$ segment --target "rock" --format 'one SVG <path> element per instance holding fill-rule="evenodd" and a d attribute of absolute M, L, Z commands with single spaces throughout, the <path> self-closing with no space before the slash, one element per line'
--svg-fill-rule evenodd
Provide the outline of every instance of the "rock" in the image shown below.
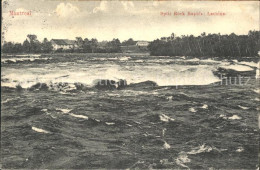
<path fill-rule="evenodd" d="M 45 83 L 36 83 L 36 84 L 30 87 L 29 90 L 37 90 L 35 89 L 42 90 L 48 90 L 48 85 Z"/>
<path fill-rule="evenodd" d="M 154 87 L 158 86 L 156 82 L 150 81 L 144 81 L 146 82 L 134 83 L 136 84 L 131 84 L 128 86 L 129 88 L 140 89 Z"/>
<path fill-rule="evenodd" d="M 94 87 L 100 90 L 113 90 L 117 88 L 117 82 L 113 80 L 107 80 L 101 79 L 99 80 L 95 80 L 94 82 L 95 86 Z"/>
<path fill-rule="evenodd" d="M 118 90 L 123 89 L 127 86 L 127 81 L 122 79 L 120 79 L 117 83 L 117 88 Z"/>

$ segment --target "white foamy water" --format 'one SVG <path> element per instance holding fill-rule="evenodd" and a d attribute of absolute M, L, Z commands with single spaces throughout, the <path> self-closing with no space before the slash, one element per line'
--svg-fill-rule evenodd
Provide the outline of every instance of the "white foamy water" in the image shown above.
<path fill-rule="evenodd" d="M 70 115 L 77 118 L 87 119 L 88 121 L 88 117 L 83 115 L 79 115 L 71 113 Z"/>
<path fill-rule="evenodd" d="M 252 90 L 256 93 L 260 94 L 260 88 L 258 89 L 257 89 Z"/>
<path fill-rule="evenodd" d="M 230 117 L 225 116 L 227 115 L 222 114 L 218 117 L 220 117 L 224 119 L 234 120 L 238 120 L 242 118 L 237 115 L 234 115 Z"/>
<path fill-rule="evenodd" d="M 55 109 L 62 112 L 65 114 L 67 114 L 72 110 L 68 109 Z"/>
<path fill-rule="evenodd" d="M 187 152 L 182 151 L 182 152 L 179 153 L 179 155 L 175 161 L 176 163 L 177 164 L 181 166 L 189 169 L 189 167 L 184 163 L 188 163 L 191 162 L 191 159 L 188 158 L 188 155 L 194 155 L 207 152 L 210 152 L 214 150 L 219 151 L 217 152 L 227 151 L 227 149 L 219 149 L 213 146 L 214 147 L 208 146 L 205 144 L 201 145 L 197 147 L 194 147 L 191 151 Z"/>
<path fill-rule="evenodd" d="M 175 64 L 169 65 L 162 65 L 158 64 L 150 65 L 128 65 L 122 66 L 115 63 L 92 64 L 88 64 L 84 65 L 75 63 L 73 64 L 66 64 L 64 67 L 61 63 L 55 65 L 55 67 L 50 64 L 45 67 L 33 68 L 29 68 L 25 67 L 17 69 L 11 68 L 6 68 L 2 70 L 2 81 L 2 86 L 12 87 L 15 88 L 18 84 L 23 88 L 28 88 L 38 83 L 44 83 L 48 85 L 48 86 L 60 83 L 68 83 L 67 90 L 75 89 L 74 83 L 81 83 L 87 86 L 93 86 L 95 81 L 100 79 L 113 80 L 117 81 L 121 79 L 125 79 L 128 84 L 134 83 L 138 83 L 146 81 L 154 81 L 160 86 L 190 85 L 205 85 L 220 81 L 220 79 L 214 75 L 212 71 L 216 69 L 214 65 L 201 65 L 197 66 L 191 65 L 179 65 Z"/>
<path fill-rule="evenodd" d="M 33 130 L 40 133 L 51 133 L 47 131 L 46 130 L 35 127 L 32 127 L 32 131 Z"/>
<path fill-rule="evenodd" d="M 256 77 L 255 75 L 256 79 L 260 79 L 260 62 L 258 62 L 257 66 L 258 64 L 258 68 L 256 70 Z"/>
<path fill-rule="evenodd" d="M 165 140 L 163 147 L 165 149 L 170 149 L 171 147 Z"/>
<path fill-rule="evenodd" d="M 233 70 L 238 71 L 251 71 L 255 70 L 251 67 L 242 65 L 236 65 L 238 64 L 234 65 L 222 65 L 220 66 L 221 68 Z"/>
<path fill-rule="evenodd" d="M 253 67 L 259 67 L 259 61 L 258 63 L 252 62 L 239 62 L 239 64 L 241 64 Z"/>
<path fill-rule="evenodd" d="M 198 111 L 197 110 L 193 108 L 189 108 L 189 111 L 194 113 Z"/>
<path fill-rule="evenodd" d="M 43 109 L 40 111 L 47 112 L 47 109 Z"/>
<path fill-rule="evenodd" d="M 158 117 L 160 117 L 160 120 L 165 122 L 174 121 L 174 119 L 164 114 L 162 114 Z"/>
<path fill-rule="evenodd" d="M 253 99 L 256 101 L 260 101 L 260 99 L 258 98 Z"/>
<path fill-rule="evenodd" d="M 116 123 L 112 122 L 105 122 L 105 124 L 110 125 L 114 125 Z"/>
<path fill-rule="evenodd" d="M 181 152 L 180 154 L 179 152 L 179 155 L 176 159 L 175 161 L 177 165 L 179 165 L 185 168 L 191 169 L 186 165 L 184 164 L 187 163 L 191 162 L 191 161 L 188 157 L 188 156 L 185 152 Z"/>
<path fill-rule="evenodd" d="M 201 108 L 206 109 L 208 109 L 208 105 L 204 104 Z"/>
<path fill-rule="evenodd" d="M 1 59 L 1 63 L 5 63 L 9 61 L 13 62 L 24 61 L 28 61 L 43 60 L 47 60 L 50 58 L 43 58 L 33 57 L 35 58 L 27 57 L 24 57 L 20 58 L 3 58 Z"/>
<path fill-rule="evenodd" d="M 167 129 L 165 128 L 163 128 L 162 133 L 163 138 Z"/>
<path fill-rule="evenodd" d="M 244 110 L 248 110 L 249 108 L 250 107 L 246 107 L 244 106 L 239 105 L 237 106 Z"/>
<path fill-rule="evenodd" d="M 2 101 L 4 100 L 1 100 L 1 104 L 3 104 L 7 103 L 13 99 L 5 99 L 7 100 Z"/>
<path fill-rule="evenodd" d="M 119 60 L 122 61 L 126 61 L 132 58 L 128 56 L 122 56 L 124 57 L 120 57 Z"/>
<path fill-rule="evenodd" d="M 22 57 L 26 57 L 24 56 L 29 57 L 38 57 L 42 55 L 40 54 L 21 54 L 11 55 L 12 54 L 6 56 L 8 56 Z"/>
<path fill-rule="evenodd" d="M 233 120 L 238 120 L 242 118 L 237 115 L 233 115 L 233 116 L 227 118 Z"/>
<path fill-rule="evenodd" d="M 95 121 L 100 122 L 102 122 L 98 119 L 94 119 Z"/>
<path fill-rule="evenodd" d="M 172 101 L 173 97 L 174 96 L 170 96 L 166 97 L 167 100 Z"/>
<path fill-rule="evenodd" d="M 197 154 L 205 152 L 209 152 L 213 150 L 212 147 L 208 146 L 207 146 L 204 144 L 195 148 L 189 152 L 186 153 L 189 154 Z"/>
<path fill-rule="evenodd" d="M 243 152 L 244 150 L 244 148 L 242 147 L 238 147 L 236 150 L 236 152 Z"/>

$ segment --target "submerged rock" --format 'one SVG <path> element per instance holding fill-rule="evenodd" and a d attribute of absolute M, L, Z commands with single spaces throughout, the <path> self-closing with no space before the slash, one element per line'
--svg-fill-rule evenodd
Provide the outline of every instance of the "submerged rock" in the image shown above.
<path fill-rule="evenodd" d="M 131 83 L 128 87 L 136 89 L 142 88 L 140 89 L 144 88 L 147 88 L 154 87 L 158 86 L 156 82 L 152 81 L 146 81 L 144 82 L 143 82 L 132 84 Z"/>
<path fill-rule="evenodd" d="M 48 90 L 48 85 L 45 83 L 36 83 L 36 84 L 30 87 L 29 90 Z"/>

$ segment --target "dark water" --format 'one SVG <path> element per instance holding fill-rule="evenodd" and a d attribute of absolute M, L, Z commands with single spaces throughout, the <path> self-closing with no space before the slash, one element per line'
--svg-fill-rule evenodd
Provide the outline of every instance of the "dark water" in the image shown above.
<path fill-rule="evenodd" d="M 9 169 L 19 168 L 76 169 L 108 168 L 117 169 L 135 168 L 144 169 L 150 168 L 161 169 L 207 169 L 211 168 L 234 169 L 256 169 L 258 165 L 258 113 L 259 97 L 255 74 L 255 70 L 248 72 L 236 72 L 237 75 L 244 74 L 250 77 L 248 83 L 233 85 L 214 83 L 218 78 L 216 74 L 208 74 L 205 70 L 214 71 L 215 68 L 220 66 L 221 62 L 205 62 L 193 60 L 135 55 L 128 57 L 120 54 L 98 55 L 88 55 L 74 56 L 49 56 L 30 61 L 25 59 L 2 62 L 1 109 L 2 113 L 1 134 L 2 139 L 1 146 L 2 168 Z M 99 90 L 89 84 L 89 82 L 100 76 L 107 78 L 115 77 L 119 74 L 133 85 L 120 90 Z M 141 76 L 149 76 L 154 67 L 157 73 L 159 69 L 164 70 L 161 74 L 179 76 L 184 78 L 190 76 L 196 77 L 197 81 L 193 80 L 165 86 L 173 81 L 166 82 L 162 79 L 154 80 L 159 86 L 139 83 L 149 79 Z M 35 84 L 36 80 L 47 87 L 36 86 L 32 88 L 31 84 Z M 83 88 L 75 88 L 74 83 L 81 83 Z M 198 79 L 204 72 L 207 76 L 200 80 Z M 81 73 L 80 81 L 77 74 L 71 74 L 72 72 Z M 202 83 L 209 79 L 207 86 Z M 87 80 L 82 78 L 87 75 Z M 19 84 L 20 88 L 14 87 Z M 132 78 L 133 74 L 138 76 Z M 66 78 L 61 80 L 62 76 Z"/>

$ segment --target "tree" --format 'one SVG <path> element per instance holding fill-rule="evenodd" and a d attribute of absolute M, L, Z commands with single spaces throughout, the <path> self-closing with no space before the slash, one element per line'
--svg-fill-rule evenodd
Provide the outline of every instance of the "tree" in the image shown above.
<path fill-rule="evenodd" d="M 82 38 L 80 37 L 76 37 L 76 43 L 79 49 L 83 49 L 83 46 L 84 42 Z"/>
<path fill-rule="evenodd" d="M 94 53 L 96 51 L 98 44 L 98 43 L 97 39 L 92 38 L 90 42 L 91 46 L 92 53 Z"/>
<path fill-rule="evenodd" d="M 23 51 L 22 44 L 20 43 L 15 43 L 14 45 L 13 52 L 16 53 L 21 53 Z"/>
<path fill-rule="evenodd" d="M 47 38 L 44 38 L 43 42 L 42 43 L 42 52 L 47 53 L 51 52 L 53 49 L 53 47 L 50 41 L 49 42 Z"/>
<path fill-rule="evenodd" d="M 3 43 L 2 50 L 4 53 L 19 53 L 23 52 L 23 48 L 21 43 L 6 42 L 6 41 Z"/>
<path fill-rule="evenodd" d="M 123 46 L 135 45 L 137 43 L 131 38 L 129 38 L 129 39 L 123 42 L 122 43 Z"/>
<path fill-rule="evenodd" d="M 30 44 L 34 42 L 38 41 L 37 38 L 37 36 L 33 34 L 28 34 L 27 36 L 27 40 L 28 39 Z"/>
<path fill-rule="evenodd" d="M 152 41 L 148 47 L 150 51 L 151 55 L 168 55 L 177 56 L 182 55 L 199 57 L 197 56 L 218 57 L 232 58 L 237 57 L 249 57 L 247 56 L 255 57 L 260 49 L 260 31 L 249 31 L 248 35 L 237 35 L 233 33 L 229 35 L 211 34 L 202 33 L 201 35 L 196 37 L 192 35 L 188 36 L 184 35 L 180 37 L 176 37 L 173 33 L 170 37 L 162 37 L 159 41 L 159 39 Z"/>
<path fill-rule="evenodd" d="M 106 52 L 112 53 L 117 52 L 121 52 L 121 44 L 119 40 L 120 39 L 113 39 L 113 40 L 108 42 L 106 46 Z"/>
<path fill-rule="evenodd" d="M 22 45 L 23 48 L 23 52 L 28 53 L 30 52 L 30 44 L 28 40 L 26 39 L 23 43 L 23 47 Z"/>
<path fill-rule="evenodd" d="M 11 42 L 4 42 L 3 44 L 2 51 L 5 53 L 13 53 L 14 44 Z"/>
<path fill-rule="evenodd" d="M 83 52 L 87 52 L 88 53 L 92 52 L 91 41 L 90 42 L 88 38 L 85 38 L 83 44 Z"/>
<path fill-rule="evenodd" d="M 28 34 L 27 37 L 28 42 L 29 40 L 30 46 L 29 52 L 33 53 L 37 53 L 41 52 L 41 43 L 37 40 L 37 36 L 33 34 Z"/>

